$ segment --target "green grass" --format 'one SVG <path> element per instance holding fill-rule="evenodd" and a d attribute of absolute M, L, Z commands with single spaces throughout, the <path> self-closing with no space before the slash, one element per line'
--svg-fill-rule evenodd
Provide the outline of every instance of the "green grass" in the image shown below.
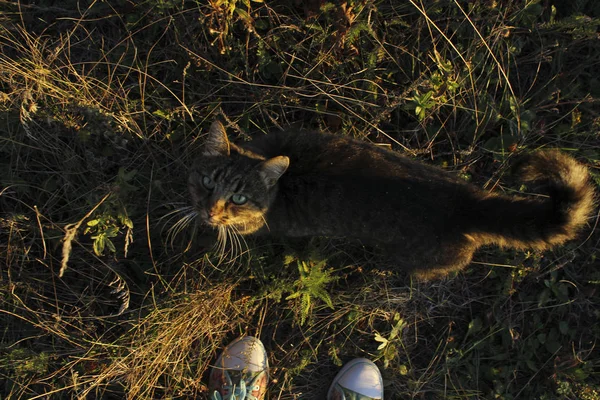
<path fill-rule="evenodd" d="M 261 336 L 273 367 L 269 399 L 322 399 L 340 364 L 355 357 L 371 357 L 382 370 L 388 399 L 600 399 L 600 299 L 600 239 L 595 218 L 577 241 L 543 254 L 485 248 L 466 271 L 443 281 L 422 283 L 378 263 L 378 252 L 355 243 L 320 238 L 296 241 L 248 239 L 248 253 L 222 264 L 211 249 L 215 235 L 191 224 L 184 230 L 177 224 L 189 204 L 185 173 L 214 118 L 225 120 L 233 137 L 242 140 L 290 125 L 348 135 L 385 145 L 408 156 L 446 168 L 489 190 L 512 192 L 520 189 L 505 179 L 511 157 L 545 147 L 563 149 L 588 165 L 596 182 L 600 184 L 600 41 L 600 6 L 594 1 L 347 1 L 176 1 L 168 0 L 83 2 L 70 1 L 26 3 L 0 2 L 0 398 L 206 398 L 207 372 L 219 349 L 241 334 Z"/>

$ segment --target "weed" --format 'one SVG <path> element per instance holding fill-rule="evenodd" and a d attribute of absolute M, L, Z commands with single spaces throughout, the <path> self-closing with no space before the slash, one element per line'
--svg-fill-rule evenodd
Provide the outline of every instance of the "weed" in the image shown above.
<path fill-rule="evenodd" d="M 337 279 L 332 275 L 332 270 L 325 270 L 326 260 L 312 265 L 304 261 L 297 261 L 299 275 L 299 279 L 294 284 L 293 293 L 286 297 L 286 300 L 299 299 L 300 303 L 298 307 L 298 312 L 300 319 L 300 324 L 303 325 L 310 314 L 314 304 L 315 299 L 322 300 L 330 309 L 334 308 L 331 298 L 324 286 Z"/>

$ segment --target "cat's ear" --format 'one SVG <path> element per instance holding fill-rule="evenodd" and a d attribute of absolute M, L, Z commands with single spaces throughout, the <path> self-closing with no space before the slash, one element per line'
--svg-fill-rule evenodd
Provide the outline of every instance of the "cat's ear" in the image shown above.
<path fill-rule="evenodd" d="M 230 156 L 230 144 L 224 127 L 220 121 L 216 120 L 211 124 L 211 126 L 208 133 L 208 137 L 205 143 L 203 151 L 204 155 L 219 156 Z"/>
<path fill-rule="evenodd" d="M 267 160 L 263 162 L 259 165 L 259 173 L 262 179 L 268 188 L 269 188 L 275 185 L 279 179 L 285 172 L 289 166 L 290 159 L 286 156 L 278 156 Z"/>

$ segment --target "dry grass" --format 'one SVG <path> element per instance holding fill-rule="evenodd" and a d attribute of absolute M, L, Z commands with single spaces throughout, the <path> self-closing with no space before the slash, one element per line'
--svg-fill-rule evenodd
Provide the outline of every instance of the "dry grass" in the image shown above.
<path fill-rule="evenodd" d="M 216 353 L 225 336 L 237 325 L 244 323 L 239 319 L 241 315 L 253 316 L 256 307 L 249 307 L 244 300 L 231 299 L 235 285 L 222 284 L 210 289 L 194 291 L 191 295 L 176 296 L 167 304 L 157 304 L 135 325 L 131 328 L 127 343 L 115 346 L 111 362 L 103 368 L 99 365 L 97 374 L 86 375 L 87 382 L 78 381 L 74 388 L 84 397 L 90 392 L 102 392 L 107 383 L 120 382 L 127 390 L 129 398 L 144 398 L 169 397 L 174 395 L 192 397 L 196 396 L 207 388 L 201 382 L 202 374 L 209 366 L 210 359 L 206 356 Z"/>

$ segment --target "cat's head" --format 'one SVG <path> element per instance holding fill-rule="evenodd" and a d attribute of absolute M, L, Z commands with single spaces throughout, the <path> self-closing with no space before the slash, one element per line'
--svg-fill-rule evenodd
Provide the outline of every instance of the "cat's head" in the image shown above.
<path fill-rule="evenodd" d="M 275 197 L 279 178 L 284 174 L 289 165 L 289 157 L 281 156 L 268 159 L 239 147 L 229 142 L 223 125 L 216 120 L 211 126 L 202 153 L 193 166 L 187 182 L 193 203 L 202 222 L 214 227 L 225 226 L 232 226 L 242 234 L 256 232 L 265 222 L 265 215 Z"/>

